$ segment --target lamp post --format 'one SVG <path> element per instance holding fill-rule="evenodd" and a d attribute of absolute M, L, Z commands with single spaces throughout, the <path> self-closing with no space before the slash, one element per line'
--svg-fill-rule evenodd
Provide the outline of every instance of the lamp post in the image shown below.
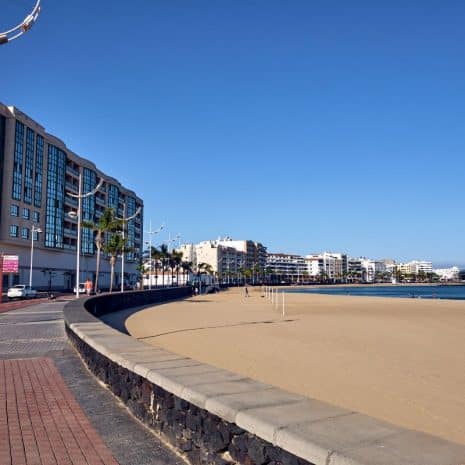
<path fill-rule="evenodd" d="M 5 44 L 14 40 L 18 38 L 30 29 L 37 19 L 39 15 L 41 8 L 40 4 L 41 0 L 37 0 L 37 1 L 30 14 L 28 14 L 24 20 L 20 23 L 12 28 L 6 31 L 0 33 L 0 45 Z"/>
<path fill-rule="evenodd" d="M 77 238 L 76 261 L 76 282 L 75 286 L 76 298 L 79 298 L 80 257 L 81 241 L 81 233 L 82 211 L 82 199 L 94 195 L 98 191 L 104 182 L 102 177 L 99 182 L 95 188 L 89 192 L 82 194 L 82 174 L 83 173 L 79 172 L 79 181 L 78 194 L 75 194 L 68 191 L 67 195 L 78 199 L 78 208 L 77 212 L 69 212 L 69 216 L 77 218 L 78 223 L 77 228 Z"/>
<path fill-rule="evenodd" d="M 151 254 L 152 242 L 152 235 L 154 235 L 158 234 L 164 229 L 165 225 L 164 223 L 157 229 L 156 230 L 152 230 L 152 223 L 150 219 L 149 227 L 149 231 L 146 232 L 149 236 L 149 243 L 148 241 L 149 247 L 149 259 L 150 263 L 149 276 L 149 290 L 151 290 L 152 274 L 152 258 Z M 158 280 L 158 274 L 157 276 L 157 282 Z"/>
<path fill-rule="evenodd" d="M 41 233 L 42 231 L 40 227 L 36 228 L 34 224 L 33 223 L 31 230 L 31 243 L 30 262 L 29 283 L 29 287 L 32 288 L 32 273 L 33 263 L 34 243 L 34 233 Z"/>
<path fill-rule="evenodd" d="M 121 221 L 122 221 L 122 225 L 123 227 L 122 231 L 123 245 L 122 255 L 121 270 L 121 292 L 124 292 L 124 276 L 125 256 L 124 246 L 125 232 L 125 226 L 129 221 L 133 219 L 140 214 L 142 208 L 143 207 L 139 206 L 134 214 L 128 217 L 124 216 L 126 215 L 126 202 L 124 202 L 123 205 L 123 217 L 121 218 L 116 218 Z"/>

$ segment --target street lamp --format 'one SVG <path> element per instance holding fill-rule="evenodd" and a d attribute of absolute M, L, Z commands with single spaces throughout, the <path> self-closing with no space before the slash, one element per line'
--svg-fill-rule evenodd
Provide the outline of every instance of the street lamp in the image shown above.
<path fill-rule="evenodd" d="M 121 221 L 122 221 L 123 227 L 122 231 L 123 247 L 122 253 L 121 274 L 121 292 L 124 292 L 124 275 L 125 255 L 124 247 L 125 231 L 125 224 L 140 214 L 142 208 L 143 207 L 139 206 L 134 214 L 128 217 L 125 217 L 126 213 L 126 202 L 124 202 L 123 207 L 123 217 L 121 218 L 116 218 Z"/>
<path fill-rule="evenodd" d="M 78 223 L 77 226 L 77 239 L 76 262 L 76 286 L 75 290 L 76 294 L 76 298 L 79 298 L 80 257 L 81 241 L 81 232 L 82 210 L 82 199 L 93 195 L 100 189 L 104 181 L 102 177 L 94 189 L 88 193 L 82 194 L 82 175 L 80 171 L 79 176 L 79 183 L 78 194 L 75 194 L 68 191 L 67 195 L 78 199 L 78 208 L 77 212 L 68 212 L 69 216 L 73 218 L 77 218 Z"/>
<path fill-rule="evenodd" d="M 158 234 L 164 229 L 165 225 L 164 223 L 157 229 L 156 230 L 152 230 L 152 223 L 150 219 L 150 222 L 149 231 L 147 231 L 147 234 L 149 234 L 149 257 L 150 263 L 149 284 L 149 290 L 151 290 L 152 274 L 152 258 L 151 254 L 152 242 L 152 235 L 157 234 Z M 158 275 L 157 277 L 157 282 L 158 280 Z"/>
<path fill-rule="evenodd" d="M 0 32 L 0 45 L 5 44 L 20 37 L 22 35 L 29 30 L 36 21 L 39 15 L 41 8 L 40 4 L 41 0 L 37 0 L 37 1 L 30 14 L 28 14 L 24 20 L 20 23 L 11 29 L 4 32 Z"/>
<path fill-rule="evenodd" d="M 31 230 L 31 242 L 30 263 L 29 284 L 30 289 L 31 287 L 32 289 L 32 274 L 33 262 L 34 242 L 34 233 L 41 233 L 42 231 L 40 227 L 36 228 L 34 224 L 33 224 Z"/>

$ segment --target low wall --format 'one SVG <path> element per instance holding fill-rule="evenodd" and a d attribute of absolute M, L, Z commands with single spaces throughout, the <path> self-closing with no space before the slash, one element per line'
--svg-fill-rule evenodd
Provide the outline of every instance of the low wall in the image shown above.
<path fill-rule="evenodd" d="M 171 288 L 157 290 L 108 295 L 76 300 L 65 307 L 65 323 L 68 336 L 91 371 L 125 403 L 134 415 L 176 447 L 192 465 L 208 464 L 225 465 L 234 463 L 246 465 L 417 465 L 465 465 L 465 447 L 419 432 L 403 429 L 364 415 L 300 396 L 188 358 L 143 343 L 104 324 L 98 317 L 117 310 L 174 300 L 190 295 L 190 288 Z"/>

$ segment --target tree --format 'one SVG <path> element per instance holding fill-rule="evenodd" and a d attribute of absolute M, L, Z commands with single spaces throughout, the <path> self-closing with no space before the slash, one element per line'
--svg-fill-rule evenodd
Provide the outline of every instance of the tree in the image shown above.
<path fill-rule="evenodd" d="M 122 237 L 119 233 L 115 233 L 110 236 L 110 238 L 106 244 L 104 244 L 104 251 L 110 255 L 110 264 L 111 268 L 110 281 L 110 287 L 109 291 L 112 292 L 114 281 L 114 271 L 118 255 L 126 252 L 130 250 L 126 247 L 127 239 Z M 121 278 L 124 279 L 124 277 Z"/>
<path fill-rule="evenodd" d="M 111 208 L 106 208 L 101 217 L 95 223 L 90 221 L 83 221 L 82 223 L 83 227 L 93 230 L 95 233 L 94 241 L 97 249 L 96 266 L 96 270 L 94 288 L 97 293 L 98 289 L 98 283 L 100 268 L 101 251 L 105 240 L 105 233 L 112 233 L 118 230 L 121 227 L 122 221 L 116 218 L 114 210 Z"/>
<path fill-rule="evenodd" d="M 184 281 L 187 286 L 188 279 L 188 275 L 192 270 L 193 264 L 192 262 L 184 261 L 181 264 L 181 269 L 182 267 L 185 276 L 185 280 Z"/>
<path fill-rule="evenodd" d="M 245 279 L 246 284 L 247 282 L 247 280 L 251 278 L 253 274 L 253 273 L 252 269 L 248 268 L 247 268 L 243 270 L 243 275 Z"/>
<path fill-rule="evenodd" d="M 169 261 L 170 254 L 169 251 L 168 247 L 165 243 L 160 246 L 159 253 L 159 258 L 161 263 L 162 271 L 162 285 L 164 288 L 165 284 L 165 272 L 166 266 Z"/>
<path fill-rule="evenodd" d="M 152 245 L 150 252 L 150 282 L 151 284 L 152 276 L 152 262 L 154 263 L 155 271 L 156 281 L 155 285 L 158 286 L 158 268 L 159 262 L 162 256 L 160 250 L 153 246 Z"/>
<path fill-rule="evenodd" d="M 176 271 L 176 276 L 177 280 L 176 282 L 178 286 L 179 284 L 179 273 L 182 261 L 183 253 L 179 251 L 173 250 L 170 257 L 170 261 L 172 269 L 172 273 L 174 268 Z M 172 275 L 172 285 L 173 283 L 173 273 Z"/>

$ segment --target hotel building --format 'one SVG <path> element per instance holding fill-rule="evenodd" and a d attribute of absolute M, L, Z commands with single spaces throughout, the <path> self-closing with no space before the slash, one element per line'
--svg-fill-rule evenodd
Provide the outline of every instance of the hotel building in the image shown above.
<path fill-rule="evenodd" d="M 315 277 L 324 277 L 331 280 L 342 279 L 347 274 L 348 268 L 348 262 L 347 255 L 345 254 L 329 252 L 325 252 L 320 254 L 315 254 L 306 256 L 305 259 L 307 265 L 308 275 Z"/>
<path fill-rule="evenodd" d="M 267 263 L 266 267 L 267 271 L 273 275 L 277 276 L 282 280 L 298 283 L 307 279 L 309 275 L 305 258 L 302 256 L 294 254 L 276 253 L 269 253 L 267 259 Z"/>
<path fill-rule="evenodd" d="M 77 219 L 68 214 L 77 210 L 78 201 L 67 193 L 78 193 L 80 174 L 82 179 L 82 193 L 91 192 L 102 178 L 104 183 L 96 194 L 82 199 L 82 220 L 96 222 L 106 208 L 113 208 L 118 217 L 131 216 L 143 205 L 142 200 L 132 191 L 124 187 L 115 179 L 103 173 L 90 161 L 75 154 L 58 138 L 47 133 L 43 127 L 15 107 L 0 104 L 0 252 L 19 256 L 19 274 L 4 275 L 3 287 L 29 282 L 30 256 L 31 244 L 34 239 L 34 251 L 32 280 L 33 286 L 42 289 L 72 290 L 75 285 L 77 236 Z M 126 230 L 127 245 L 131 250 L 125 256 L 125 283 L 133 283 L 137 278 L 136 267 L 142 247 L 143 223 L 142 209 L 140 215 L 127 223 Z M 80 281 L 95 278 L 96 252 L 93 230 L 82 227 Z M 109 257 L 102 253 L 99 281 L 101 289 L 108 288 L 110 277 Z M 117 261 L 116 284 L 122 280 Z M 42 231 L 32 233 L 33 227 Z"/>

